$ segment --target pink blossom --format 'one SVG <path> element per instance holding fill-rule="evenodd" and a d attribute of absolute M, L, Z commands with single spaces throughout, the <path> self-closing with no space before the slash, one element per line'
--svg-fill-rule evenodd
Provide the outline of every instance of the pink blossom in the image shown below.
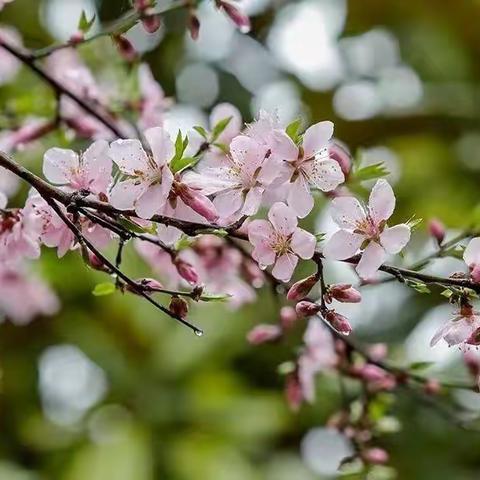
<path fill-rule="evenodd" d="M 146 131 L 145 136 L 152 150 L 152 154 L 147 153 L 143 148 L 139 140 L 117 140 L 110 145 L 110 156 L 119 168 L 124 178 L 113 186 L 110 192 L 110 201 L 113 206 L 121 210 L 134 208 L 139 217 L 147 219 L 162 211 L 173 183 L 173 175 L 169 168 L 168 163 L 174 154 L 174 146 L 167 132 L 160 127 L 156 127 Z"/>
<path fill-rule="evenodd" d="M 294 308 L 290 306 L 285 306 L 280 309 L 280 322 L 284 330 L 288 330 L 293 327 L 296 322 L 298 318 L 298 317 Z"/>
<path fill-rule="evenodd" d="M 12 81 L 17 74 L 22 64 L 6 50 L 0 47 L 0 85 L 6 84 Z M 0 29 L 0 39 L 6 43 L 13 46 L 18 47 L 22 47 L 22 40 L 17 30 L 11 27 L 2 26 Z M 5 0 L 0 0 L 0 11 L 5 3 Z"/>
<path fill-rule="evenodd" d="M 470 240 L 464 252 L 463 258 L 469 269 L 471 278 L 475 282 L 480 282 L 480 237 L 477 237 Z"/>
<path fill-rule="evenodd" d="M 384 450 L 380 448 L 370 448 L 365 451 L 361 453 L 364 460 L 368 463 L 375 465 L 382 465 L 388 462 L 389 458 L 388 453 Z"/>
<path fill-rule="evenodd" d="M 274 341 L 280 338 L 282 333 L 282 329 L 278 325 L 270 324 L 261 324 L 256 326 L 248 332 L 247 337 L 248 342 L 253 345 L 259 345 L 265 343 Z"/>
<path fill-rule="evenodd" d="M 268 214 L 268 220 L 253 220 L 248 227 L 248 237 L 254 248 L 252 253 L 253 257 L 263 269 L 270 265 L 274 265 L 272 273 L 276 278 L 285 282 L 290 280 L 299 258 L 308 259 L 312 258 L 315 249 L 316 239 L 312 234 L 298 227 L 297 218 L 293 210 L 282 203 L 276 202 L 271 208 Z"/>
<path fill-rule="evenodd" d="M 289 182 L 289 188 L 287 202 L 300 218 L 304 217 L 313 209 L 314 201 L 310 190 L 312 186 L 324 192 L 332 191 L 346 179 L 338 162 L 329 157 L 329 142 L 333 133 L 333 122 L 325 121 L 316 124 L 307 129 L 303 137 L 302 147 L 297 146 L 286 133 L 277 136 L 277 143 L 272 154 L 283 160 L 283 174 Z"/>
<path fill-rule="evenodd" d="M 342 303 L 359 303 L 361 300 L 361 295 L 359 291 L 354 288 L 349 284 L 334 284 L 329 286 L 328 292 L 325 296 L 326 301 L 330 302 L 334 299 Z"/>
<path fill-rule="evenodd" d="M 446 324 L 439 329 L 431 340 L 430 345 L 434 346 L 442 337 L 449 346 L 458 345 L 465 347 L 478 344 L 477 338 L 477 331 L 480 327 L 480 317 L 479 312 L 475 311 L 471 305 L 463 305 Z"/>
<path fill-rule="evenodd" d="M 43 172 L 46 178 L 51 182 L 58 185 L 65 185 L 75 190 L 85 190 L 95 194 L 106 193 L 111 180 L 112 161 L 109 156 L 109 146 L 107 142 L 103 140 L 98 140 L 91 145 L 87 150 L 79 155 L 75 152 L 71 150 L 58 148 L 52 148 L 47 151 L 44 156 Z"/>
<path fill-rule="evenodd" d="M 337 197 L 332 202 L 332 218 L 342 228 L 329 239 L 324 248 L 323 253 L 326 258 L 342 260 L 352 257 L 358 250 L 362 248 L 362 256 L 356 267 L 356 271 L 362 279 L 370 279 L 376 272 L 385 260 L 387 253 L 392 254 L 398 253 L 403 249 L 410 239 L 410 227 L 406 224 L 400 224 L 389 228 L 386 223 L 394 211 L 395 203 L 395 197 L 392 189 L 388 182 L 382 179 L 377 181 L 370 194 L 368 207 L 363 207 L 355 197 Z"/>

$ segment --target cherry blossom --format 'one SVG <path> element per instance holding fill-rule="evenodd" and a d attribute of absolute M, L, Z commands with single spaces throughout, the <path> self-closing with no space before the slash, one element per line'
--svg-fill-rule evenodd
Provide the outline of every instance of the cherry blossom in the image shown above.
<path fill-rule="evenodd" d="M 476 282 L 480 282 L 480 237 L 477 237 L 470 240 L 464 252 L 463 258 L 465 262 L 469 268 L 472 280 Z"/>
<path fill-rule="evenodd" d="M 323 250 L 324 257 L 333 259 L 342 260 L 352 257 L 361 249 L 363 254 L 355 270 L 361 278 L 368 279 L 372 277 L 385 260 L 387 254 L 397 254 L 403 249 L 410 239 L 410 228 L 406 223 L 388 227 L 386 222 L 391 216 L 395 207 L 395 197 L 392 189 L 388 182 L 382 179 L 377 181 L 370 194 L 368 205 L 366 209 L 356 198 L 349 196 L 335 198 L 332 202 L 332 216 L 334 220 L 341 228 L 329 239 Z"/>
<path fill-rule="evenodd" d="M 79 155 L 75 152 L 71 150 L 58 148 L 52 148 L 47 151 L 44 156 L 43 172 L 46 178 L 51 182 L 58 185 L 65 185 L 74 190 L 84 190 L 95 194 L 106 193 L 111 180 L 112 161 L 109 156 L 109 146 L 107 142 L 103 140 L 99 140 L 91 144 L 87 150 Z"/>
<path fill-rule="evenodd" d="M 156 127 L 146 131 L 145 136 L 152 150 L 152 154 L 147 153 L 143 148 L 139 140 L 115 140 L 110 147 L 110 153 L 111 157 L 118 167 L 124 178 L 113 186 L 110 192 L 110 201 L 114 207 L 123 210 L 134 208 L 139 217 L 147 219 L 162 211 L 173 183 L 173 175 L 169 168 L 168 163 L 174 155 L 174 146 L 167 132 L 160 127 Z"/>
<path fill-rule="evenodd" d="M 466 348 L 469 345 L 476 345 L 480 344 L 478 330 L 480 327 L 480 313 L 473 309 L 471 305 L 467 304 L 461 306 L 459 311 L 455 312 L 453 317 L 444 325 L 438 330 L 432 339 L 430 345 L 433 346 L 438 343 L 439 340 L 443 338 L 446 343 L 450 346 L 457 345 L 461 345 Z"/>
<path fill-rule="evenodd" d="M 252 256 L 263 269 L 270 265 L 274 265 L 272 273 L 278 280 L 289 281 L 298 262 L 298 258 L 309 259 L 313 256 L 316 242 L 314 235 L 298 227 L 298 222 L 294 211 L 283 203 L 277 202 L 269 209 L 268 220 L 253 220 L 248 227 L 248 234 L 249 240 L 253 246 Z"/>

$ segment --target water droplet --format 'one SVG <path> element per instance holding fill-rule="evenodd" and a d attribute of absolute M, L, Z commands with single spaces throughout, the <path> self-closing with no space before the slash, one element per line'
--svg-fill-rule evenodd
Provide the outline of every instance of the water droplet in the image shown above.
<path fill-rule="evenodd" d="M 195 335 L 199 336 L 199 337 L 203 336 L 204 333 L 203 330 L 197 329 L 195 331 Z"/>

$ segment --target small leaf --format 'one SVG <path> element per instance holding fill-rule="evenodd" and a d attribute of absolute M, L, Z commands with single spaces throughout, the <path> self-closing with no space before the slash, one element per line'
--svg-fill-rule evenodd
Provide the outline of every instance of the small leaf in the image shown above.
<path fill-rule="evenodd" d="M 227 300 L 232 297 L 232 295 L 226 294 L 212 294 L 204 293 L 200 298 L 201 301 L 208 302 L 222 302 Z"/>
<path fill-rule="evenodd" d="M 85 10 L 82 10 L 81 16 L 78 24 L 78 28 L 81 32 L 86 33 L 90 30 L 95 21 L 96 18 L 95 13 L 90 20 L 88 20 L 86 14 Z"/>
<path fill-rule="evenodd" d="M 206 140 L 208 140 L 208 133 L 204 127 L 200 126 L 194 126 L 193 129 L 198 133 Z"/>
<path fill-rule="evenodd" d="M 217 142 L 213 143 L 214 146 L 220 149 L 223 153 L 227 155 L 229 152 L 229 147 L 225 144 Z"/>
<path fill-rule="evenodd" d="M 281 363 L 277 368 L 277 372 L 281 375 L 287 375 L 295 371 L 296 367 L 295 363 L 292 361 L 288 361 Z"/>
<path fill-rule="evenodd" d="M 183 250 L 190 247 L 193 243 L 193 239 L 186 235 L 182 235 L 182 237 L 176 242 L 175 246 L 175 250 L 178 251 Z"/>
<path fill-rule="evenodd" d="M 412 280 L 406 279 L 405 284 L 414 289 L 418 292 L 421 293 L 431 293 L 430 290 L 425 283 L 419 282 Z"/>
<path fill-rule="evenodd" d="M 114 293 L 116 289 L 116 287 L 114 283 L 106 282 L 108 283 L 103 283 L 97 284 L 92 292 L 93 296 L 106 296 Z"/>
<path fill-rule="evenodd" d="M 211 228 L 213 229 L 206 229 L 202 232 L 205 234 L 209 234 L 218 236 L 223 238 L 227 236 L 228 236 L 228 232 L 224 229 L 218 228 L 219 229 L 215 229 Z"/>
<path fill-rule="evenodd" d="M 212 134 L 212 142 L 215 142 L 228 125 L 230 122 L 232 118 L 232 116 L 220 120 L 215 126 L 214 126 Z"/>
<path fill-rule="evenodd" d="M 355 181 L 360 182 L 371 180 L 387 176 L 389 172 L 385 167 L 383 162 L 375 164 L 366 166 L 360 168 L 354 172 L 352 177 Z"/>
<path fill-rule="evenodd" d="M 449 298 L 453 295 L 453 291 L 449 289 L 446 289 L 442 291 L 440 295 L 445 296 L 443 297 Z"/>
<path fill-rule="evenodd" d="M 287 134 L 295 144 L 297 144 L 300 136 L 299 131 L 300 133 L 300 129 L 302 122 L 300 118 L 298 118 L 289 124 L 286 128 L 286 132 Z"/>
<path fill-rule="evenodd" d="M 326 233 L 320 232 L 318 233 L 316 233 L 315 236 L 317 242 L 320 242 L 324 240 L 326 236 Z"/>
<path fill-rule="evenodd" d="M 119 219 L 118 223 L 120 223 L 123 227 L 132 232 L 140 234 L 149 233 L 155 233 L 155 229 L 153 232 L 151 230 L 141 226 L 140 225 L 125 217 L 123 217 Z"/>
<path fill-rule="evenodd" d="M 417 227 L 423 220 L 422 218 L 415 218 L 413 215 L 406 223 L 410 228 L 411 230 L 415 230 Z"/>
<path fill-rule="evenodd" d="M 184 143 L 181 131 L 179 129 L 175 142 L 175 154 L 172 160 L 172 164 L 176 159 L 178 159 L 182 158 L 184 150 L 183 147 Z"/>
<path fill-rule="evenodd" d="M 420 362 L 415 362 L 411 364 L 408 366 L 408 370 L 413 371 L 418 371 L 425 370 L 433 365 L 433 362 L 423 361 L 418 361 Z"/>
<path fill-rule="evenodd" d="M 178 173 L 183 171 L 188 168 L 191 168 L 197 164 L 199 160 L 199 158 L 193 157 L 185 157 L 179 159 L 175 158 L 171 161 L 170 166 L 171 171 L 174 173 Z"/>

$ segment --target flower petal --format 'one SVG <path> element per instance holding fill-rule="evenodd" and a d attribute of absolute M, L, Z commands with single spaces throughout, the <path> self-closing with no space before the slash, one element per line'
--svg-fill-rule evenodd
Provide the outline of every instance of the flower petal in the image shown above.
<path fill-rule="evenodd" d="M 354 230 L 357 226 L 358 223 L 363 222 L 366 218 L 365 210 L 358 200 L 354 197 L 350 196 L 346 197 L 338 197 L 333 199 L 331 203 L 331 214 L 334 221 L 341 227 Z"/>
<path fill-rule="evenodd" d="M 382 264 L 386 257 L 386 253 L 383 247 L 379 244 L 373 241 L 371 241 L 364 251 L 360 260 L 356 268 L 357 273 L 362 279 L 366 280 L 371 278 L 376 273 L 378 269 Z"/>
<path fill-rule="evenodd" d="M 391 227 L 386 227 L 380 236 L 380 242 L 382 246 L 383 246 L 387 253 L 393 254 L 397 254 L 403 249 L 410 239 L 411 230 L 409 226 L 405 224 L 401 224 Z"/>
<path fill-rule="evenodd" d="M 245 198 L 245 202 L 242 210 L 242 214 L 250 216 L 257 213 L 261 203 L 264 191 L 264 187 L 258 187 L 258 186 L 250 189 L 247 194 Z"/>
<path fill-rule="evenodd" d="M 136 179 L 128 179 L 114 185 L 110 192 L 109 198 L 112 205 L 116 208 L 122 210 L 130 209 L 134 206 L 136 199 L 142 195 L 148 187 L 148 184 L 138 182 Z"/>
<path fill-rule="evenodd" d="M 308 232 L 302 229 L 297 228 L 294 233 L 291 240 L 291 247 L 294 253 L 300 257 L 304 259 L 309 259 L 313 256 L 315 249 L 316 241 L 315 236 Z"/>
<path fill-rule="evenodd" d="M 160 167 L 168 163 L 173 158 L 175 151 L 174 145 L 167 131 L 160 127 L 153 127 L 144 132 L 145 137 L 150 145 L 155 163 Z"/>
<path fill-rule="evenodd" d="M 235 137 L 230 144 L 230 150 L 232 158 L 237 165 L 241 168 L 243 174 L 247 175 L 249 177 L 253 176 L 256 171 L 262 164 L 265 158 L 266 152 L 266 148 L 253 139 L 245 135 L 240 135 Z"/>
<path fill-rule="evenodd" d="M 466 248 L 464 252 L 463 258 L 465 262 L 468 266 L 480 264 L 480 236 L 475 238 L 471 239 Z"/>
<path fill-rule="evenodd" d="M 275 263 L 274 267 L 272 270 L 272 275 L 279 280 L 284 282 L 288 282 L 290 280 L 293 273 L 298 262 L 298 258 L 294 255 L 288 253 L 279 257 Z"/>
<path fill-rule="evenodd" d="M 446 342 L 451 346 L 464 342 L 470 337 L 475 330 L 477 326 L 477 324 L 473 322 L 469 322 L 466 318 L 460 318 L 459 320 L 455 320 L 450 323 L 450 328 L 444 332 L 443 337 Z"/>
<path fill-rule="evenodd" d="M 275 230 L 281 234 L 287 236 L 293 233 L 297 227 L 298 223 L 297 218 L 294 211 L 282 202 L 276 202 L 270 209 L 268 213 L 268 217 Z"/>
<path fill-rule="evenodd" d="M 79 167 L 79 157 L 74 151 L 55 147 L 56 148 L 51 148 L 44 154 L 43 172 L 44 176 L 51 182 L 57 184 L 65 184 L 70 183 L 70 179 L 72 178 L 74 171 Z"/>
<path fill-rule="evenodd" d="M 6 195 L 2 192 L 0 192 L 0 209 L 5 209 L 7 205 L 8 200 Z"/>
<path fill-rule="evenodd" d="M 150 219 L 155 214 L 159 213 L 162 209 L 168 197 L 167 196 L 161 183 L 155 183 L 157 184 L 150 185 L 140 197 L 138 197 L 135 203 L 135 210 L 139 217 L 145 219 Z"/>
<path fill-rule="evenodd" d="M 129 139 L 125 140 L 121 139 L 122 140 L 117 140 L 111 143 L 110 148 L 110 155 L 112 159 L 117 165 L 122 173 L 129 175 L 134 175 L 136 170 L 139 171 L 147 171 L 149 168 L 147 155 L 142 146 L 139 140 L 133 139 Z"/>
<path fill-rule="evenodd" d="M 351 257 L 356 254 L 365 238 L 365 236 L 344 230 L 339 230 L 328 240 L 323 249 L 323 255 L 327 258 L 338 260 L 344 260 Z"/>
<path fill-rule="evenodd" d="M 83 154 L 82 157 L 82 168 L 85 172 L 86 175 L 91 182 L 91 187 L 97 192 L 105 192 L 111 181 L 112 161 L 109 155 L 109 144 L 104 140 L 98 140 L 91 144 Z"/>
<path fill-rule="evenodd" d="M 257 219 L 249 223 L 248 228 L 248 237 L 251 244 L 255 246 L 259 242 L 263 240 L 268 240 L 273 237 L 274 231 L 271 223 L 266 220 Z"/>
<path fill-rule="evenodd" d="M 370 194 L 368 207 L 371 216 L 375 223 L 378 224 L 382 221 L 387 220 L 393 213 L 395 206 L 395 196 L 391 186 L 385 179 L 379 179 L 375 184 Z"/>
<path fill-rule="evenodd" d="M 244 198 L 242 190 L 239 188 L 235 188 L 219 194 L 214 198 L 213 203 L 221 219 L 222 218 L 227 218 L 233 215 L 239 211 L 242 207 L 244 202 Z"/>
<path fill-rule="evenodd" d="M 327 148 L 329 141 L 333 135 L 334 125 L 331 121 L 323 121 L 313 125 L 306 130 L 304 134 L 303 140 L 304 158 L 307 159 L 314 156 L 323 149 Z"/>
<path fill-rule="evenodd" d="M 289 185 L 289 191 L 287 199 L 288 204 L 295 212 L 299 218 L 304 218 L 313 209 L 314 203 L 313 195 L 312 197 L 309 187 L 305 179 L 302 175 L 299 175 L 297 179 L 293 183 Z"/>
<path fill-rule="evenodd" d="M 310 182 L 314 184 L 319 189 L 324 192 L 332 191 L 344 182 L 345 178 L 339 164 L 335 160 L 327 158 L 327 159 L 316 158 L 313 160 L 304 162 L 301 167 L 307 176 Z"/>

